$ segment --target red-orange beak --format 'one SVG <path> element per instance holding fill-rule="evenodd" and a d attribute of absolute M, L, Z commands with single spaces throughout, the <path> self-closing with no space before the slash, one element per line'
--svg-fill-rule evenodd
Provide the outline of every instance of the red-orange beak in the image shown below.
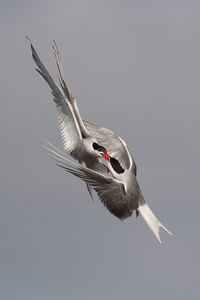
<path fill-rule="evenodd" d="M 110 157 L 108 153 L 104 153 L 100 155 L 106 160 L 109 161 L 110 159 Z"/>

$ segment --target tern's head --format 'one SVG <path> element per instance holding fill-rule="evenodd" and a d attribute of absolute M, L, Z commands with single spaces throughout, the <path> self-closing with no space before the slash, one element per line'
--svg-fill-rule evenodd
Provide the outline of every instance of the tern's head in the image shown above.
<path fill-rule="evenodd" d="M 108 154 L 106 149 L 104 149 L 106 148 L 100 145 L 95 142 L 93 142 L 92 146 L 93 148 L 97 153 L 99 157 L 102 157 L 108 161 L 110 160 L 110 158 L 109 154 Z"/>

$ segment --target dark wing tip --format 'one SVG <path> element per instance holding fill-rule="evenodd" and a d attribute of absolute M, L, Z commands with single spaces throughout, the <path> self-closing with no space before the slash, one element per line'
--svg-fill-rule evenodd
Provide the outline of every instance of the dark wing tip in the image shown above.
<path fill-rule="evenodd" d="M 31 43 L 32 43 L 30 38 L 28 37 L 30 36 L 25 35 L 25 38 Z"/>
<path fill-rule="evenodd" d="M 29 36 L 25 35 L 25 37 L 30 43 L 32 52 L 34 52 L 35 51 L 33 46 L 32 43 L 32 42 Z"/>
<path fill-rule="evenodd" d="M 30 43 L 31 48 L 32 56 L 35 62 L 37 59 L 37 55 L 32 43 L 31 38 L 30 40 L 29 36 L 25 35 L 25 37 Z"/>

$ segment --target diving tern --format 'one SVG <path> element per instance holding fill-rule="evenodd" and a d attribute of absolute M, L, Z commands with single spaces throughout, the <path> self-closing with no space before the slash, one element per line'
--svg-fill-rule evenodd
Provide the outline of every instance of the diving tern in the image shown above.
<path fill-rule="evenodd" d="M 65 150 L 75 159 L 80 163 L 78 163 L 70 159 L 61 151 L 49 143 L 45 146 L 48 152 L 53 158 L 57 160 L 59 166 L 68 172 L 86 182 L 88 189 L 91 195 L 91 188 L 95 190 L 99 198 L 109 211 L 121 220 L 131 216 L 134 210 L 136 211 L 136 216 L 141 215 L 157 239 L 161 244 L 160 233 L 160 228 L 163 228 L 167 233 L 172 234 L 158 219 L 153 213 L 144 199 L 136 178 L 137 170 L 135 162 L 127 147 L 126 143 L 118 136 L 110 130 L 82 120 L 75 99 L 70 93 L 64 80 L 63 72 L 61 66 L 59 54 L 56 44 L 53 45 L 59 76 L 60 88 L 54 81 L 44 66 L 31 43 L 32 56 L 38 68 L 37 70 L 47 82 L 51 88 L 59 115 L 58 117 Z M 106 165 L 98 160 L 100 156 L 105 159 Z M 108 173 L 105 172 L 105 166 Z"/>

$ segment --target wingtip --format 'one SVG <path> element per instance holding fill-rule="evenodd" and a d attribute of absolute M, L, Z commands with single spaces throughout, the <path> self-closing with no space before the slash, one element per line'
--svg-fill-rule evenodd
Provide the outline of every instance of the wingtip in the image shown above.
<path fill-rule="evenodd" d="M 56 40 L 54 38 L 53 42 L 53 46 L 56 46 L 57 48 Z"/>
<path fill-rule="evenodd" d="M 162 244 L 162 242 L 160 236 L 159 228 L 157 228 L 159 229 L 154 232 L 153 233 L 157 239 L 160 244 Z"/>
<path fill-rule="evenodd" d="M 35 60 L 36 52 L 34 48 L 30 37 L 26 35 L 25 36 L 25 37 L 30 43 L 31 50 L 33 59 Z"/>
<path fill-rule="evenodd" d="M 55 39 L 54 39 L 52 44 L 53 52 L 54 50 L 54 55 L 59 57 L 59 53 L 57 45 Z"/>
<path fill-rule="evenodd" d="M 27 35 L 25 35 L 25 38 L 30 42 L 31 46 L 32 44 L 31 38 Z"/>

